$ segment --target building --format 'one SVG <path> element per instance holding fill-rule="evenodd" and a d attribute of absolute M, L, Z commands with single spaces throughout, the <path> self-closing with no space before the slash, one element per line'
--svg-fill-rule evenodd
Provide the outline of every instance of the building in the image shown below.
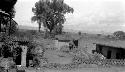
<path fill-rule="evenodd" d="M 59 49 L 60 51 L 61 47 L 65 46 L 69 46 L 70 40 L 60 39 L 56 39 L 55 42 L 55 47 Z"/>
<path fill-rule="evenodd" d="M 4 58 L 13 57 L 13 59 L 16 64 L 17 65 L 26 66 L 26 58 L 27 50 L 28 46 L 27 46 L 29 42 L 30 41 L 18 40 L 14 40 L 10 43 L 9 44 L 12 48 L 13 46 L 13 44 L 17 44 L 17 47 L 15 49 L 17 52 L 18 54 L 15 59 L 13 56 L 13 53 L 8 50 L 8 46 L 6 45 L 4 45 L 4 44 L 1 40 L 0 45 L 0 56 L 3 56 Z M 2 48 L 1 49 L 1 47 L 2 47 Z M 5 50 L 2 50 L 3 49 Z M 12 50 L 12 49 L 11 48 L 11 50 Z"/>
<path fill-rule="evenodd" d="M 62 46 L 68 46 L 69 48 L 70 49 L 75 48 L 73 47 L 78 48 L 78 42 L 80 37 L 78 36 L 80 35 L 59 35 L 55 37 L 55 46 L 60 49 Z"/>
<path fill-rule="evenodd" d="M 98 43 L 93 43 L 97 46 L 96 47 L 95 51 L 98 53 L 100 53 L 108 59 L 125 59 L 125 45 L 124 41 L 110 41 L 112 42 Z"/>
<path fill-rule="evenodd" d="M 125 40 L 118 40 L 114 38 L 107 38 L 107 36 L 99 36 L 99 37 L 95 35 L 91 34 L 93 35 L 85 35 L 79 38 L 78 41 L 78 48 L 82 50 L 80 51 L 84 52 L 82 53 L 86 52 L 90 54 L 94 54 L 92 53 L 96 52 L 100 53 L 108 59 L 124 59 L 125 57 Z"/>

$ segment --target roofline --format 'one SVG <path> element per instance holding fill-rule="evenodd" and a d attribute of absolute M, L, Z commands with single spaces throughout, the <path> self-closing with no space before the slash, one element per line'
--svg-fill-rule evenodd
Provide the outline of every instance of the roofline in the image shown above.
<path fill-rule="evenodd" d="M 72 40 L 57 40 L 60 42 L 70 42 Z"/>
<path fill-rule="evenodd" d="M 119 46 L 114 46 L 106 44 L 94 43 L 93 44 L 106 46 L 117 48 L 124 48 L 125 50 L 125 47 Z"/>

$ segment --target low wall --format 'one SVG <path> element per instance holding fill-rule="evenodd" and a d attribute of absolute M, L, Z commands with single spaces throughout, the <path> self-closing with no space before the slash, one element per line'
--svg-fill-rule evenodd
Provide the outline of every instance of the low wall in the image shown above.
<path fill-rule="evenodd" d="M 86 60 L 81 58 L 77 58 L 73 60 L 74 63 L 83 64 L 95 64 L 101 66 L 125 66 L 125 59 L 117 60 L 119 59 L 110 59 L 96 60 Z"/>

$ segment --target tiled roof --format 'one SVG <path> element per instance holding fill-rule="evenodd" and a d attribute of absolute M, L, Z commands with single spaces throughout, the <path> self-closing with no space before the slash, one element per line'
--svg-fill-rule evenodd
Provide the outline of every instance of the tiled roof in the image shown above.
<path fill-rule="evenodd" d="M 106 46 L 109 46 L 117 48 L 125 48 L 125 41 L 107 41 L 105 42 L 98 42 L 94 43 L 94 44 Z"/>

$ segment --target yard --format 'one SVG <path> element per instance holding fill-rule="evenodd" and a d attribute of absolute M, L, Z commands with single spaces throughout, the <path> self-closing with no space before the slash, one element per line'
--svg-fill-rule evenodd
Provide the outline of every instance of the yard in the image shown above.
<path fill-rule="evenodd" d="M 60 70 L 46 69 L 42 69 L 38 70 L 32 69 L 27 69 L 26 72 L 125 72 L 125 68 L 119 68 L 113 67 L 111 68 L 83 68 L 70 70 Z"/>
<path fill-rule="evenodd" d="M 82 69 L 78 69 L 74 70 L 75 69 L 71 70 L 48 70 L 48 69 L 44 71 L 47 72 L 125 72 L 125 69 L 123 68 L 80 68 Z"/>
<path fill-rule="evenodd" d="M 125 68 L 123 67 L 118 68 L 120 67 L 110 67 L 112 68 L 101 67 L 89 65 L 84 65 L 82 66 L 78 67 L 80 68 L 69 70 L 62 70 L 50 69 L 46 68 L 42 69 L 43 68 L 39 69 L 35 70 L 37 69 L 27 69 L 26 72 L 125 72 Z M 72 57 L 72 56 L 67 53 L 64 53 L 58 50 L 47 50 L 44 55 L 44 56 L 48 58 L 49 62 L 49 63 L 53 63 L 66 64 L 71 63 Z"/>
<path fill-rule="evenodd" d="M 52 63 L 66 64 L 71 63 L 72 57 L 72 56 L 67 53 L 64 53 L 60 51 L 52 50 L 47 50 L 44 55 L 47 59 L 48 57 L 49 62 Z"/>
<path fill-rule="evenodd" d="M 121 67 L 121 68 L 116 67 L 108 68 L 103 68 L 95 66 L 87 65 L 83 66 L 81 66 L 77 69 L 65 70 L 47 69 L 49 68 L 38 70 L 34 69 L 30 69 L 28 68 L 27 67 L 26 72 L 125 72 L 125 68 Z M 45 51 L 44 57 L 46 57 L 48 59 L 49 63 L 54 63 L 63 64 L 67 64 L 71 63 L 73 58 L 71 54 L 62 52 L 63 51 L 57 50 L 49 50 L 49 49 Z M 92 46 L 89 44 L 91 44 L 97 40 L 98 39 L 92 38 L 82 38 L 84 39 L 83 42 L 84 43 L 88 45 L 88 46 Z M 47 42 L 53 43 L 49 41 L 47 41 L 43 43 L 49 43 Z M 44 41 L 39 41 L 42 42 Z M 93 47 L 88 47 L 91 48 Z"/>

